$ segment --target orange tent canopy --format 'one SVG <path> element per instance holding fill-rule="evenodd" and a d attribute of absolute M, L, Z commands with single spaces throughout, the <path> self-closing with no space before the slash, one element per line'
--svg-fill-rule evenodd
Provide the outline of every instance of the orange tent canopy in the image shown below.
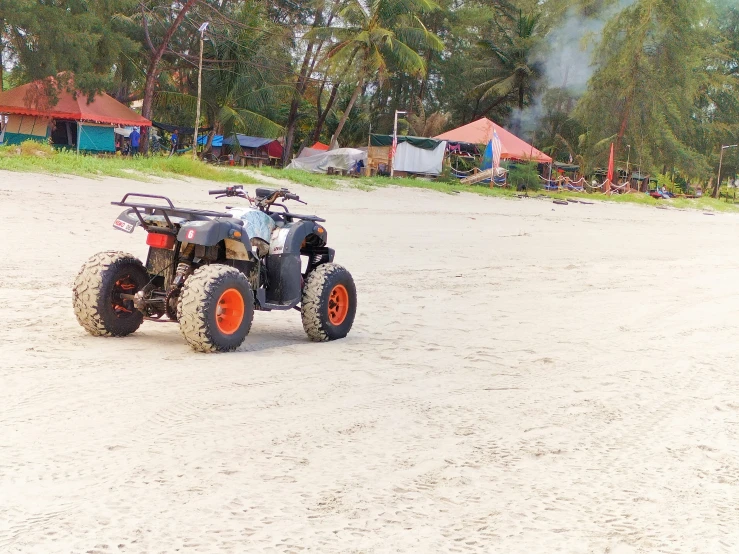
<path fill-rule="evenodd" d="M 453 142 L 461 142 L 473 144 L 487 144 L 492 138 L 493 130 L 495 130 L 500 140 L 502 148 L 501 159 L 521 159 L 526 160 L 531 159 L 541 163 L 552 163 L 552 158 L 543 153 L 487 118 L 483 118 L 435 137 L 435 139 Z"/>
<path fill-rule="evenodd" d="M 88 104 L 86 94 L 78 93 L 76 96 L 65 90 L 58 91 L 58 102 L 51 106 L 42 81 L 37 81 L 0 93 L 0 114 L 12 114 L 60 119 L 66 119 L 124 126 L 151 126 L 151 121 L 143 117 L 133 110 L 104 93 L 96 95 L 92 102 Z"/>
<path fill-rule="evenodd" d="M 324 144 L 320 142 L 317 142 L 309 148 L 316 150 L 328 151 L 329 149 L 329 145 Z"/>

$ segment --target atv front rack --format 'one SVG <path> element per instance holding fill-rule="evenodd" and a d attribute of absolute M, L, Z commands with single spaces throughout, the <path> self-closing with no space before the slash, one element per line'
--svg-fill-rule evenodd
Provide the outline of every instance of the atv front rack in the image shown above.
<path fill-rule="evenodd" d="M 129 208 L 137 217 L 142 227 L 147 230 L 149 228 L 142 215 L 155 215 L 159 212 L 163 216 L 170 231 L 175 231 L 175 226 L 169 217 L 179 217 L 185 219 L 194 219 L 218 217 L 233 217 L 231 214 L 206 210 L 182 208 L 175 207 L 171 200 L 165 196 L 137 193 L 127 193 L 120 202 L 110 202 L 114 205 Z M 131 202 L 127 201 L 130 197 L 144 198 L 167 201 L 167 205 Z"/>

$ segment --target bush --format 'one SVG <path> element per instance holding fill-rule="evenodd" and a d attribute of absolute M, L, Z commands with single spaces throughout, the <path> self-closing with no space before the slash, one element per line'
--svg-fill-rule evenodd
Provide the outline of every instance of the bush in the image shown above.
<path fill-rule="evenodd" d="M 541 184 L 537 169 L 537 165 L 533 163 L 517 163 L 510 166 L 507 180 L 510 186 L 514 187 L 518 190 L 522 189 L 536 191 L 540 189 Z"/>
<path fill-rule="evenodd" d="M 444 165 L 442 172 L 436 179 L 437 182 L 450 183 L 457 183 L 459 180 L 454 177 L 452 173 L 452 168 L 448 165 Z"/>

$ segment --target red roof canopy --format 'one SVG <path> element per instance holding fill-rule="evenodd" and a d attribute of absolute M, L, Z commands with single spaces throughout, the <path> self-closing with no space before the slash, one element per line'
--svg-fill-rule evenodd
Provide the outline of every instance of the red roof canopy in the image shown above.
<path fill-rule="evenodd" d="M 151 126 L 151 121 L 104 93 L 96 95 L 92 102 L 88 103 L 87 95 L 82 93 L 73 94 L 62 89 L 58 93 L 58 102 L 52 106 L 46 93 L 44 83 L 37 81 L 0 93 L 0 114 L 13 114 L 92 122 L 115 125 L 134 126 Z"/>
<path fill-rule="evenodd" d="M 531 159 L 541 163 L 551 163 L 553 159 L 488 119 L 483 118 L 442 134 L 433 138 L 454 142 L 463 142 L 473 144 L 486 144 L 491 140 L 494 128 L 500 140 L 502 148 L 501 159 Z"/>
<path fill-rule="evenodd" d="M 322 143 L 321 142 L 316 142 L 313 146 L 309 147 L 316 150 L 328 151 L 330 146 Z"/>

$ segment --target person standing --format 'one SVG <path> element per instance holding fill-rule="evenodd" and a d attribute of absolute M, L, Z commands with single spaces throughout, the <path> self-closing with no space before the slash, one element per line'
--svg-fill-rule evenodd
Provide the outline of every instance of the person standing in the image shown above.
<path fill-rule="evenodd" d="M 174 130 L 171 136 L 171 146 L 169 155 L 171 156 L 176 153 L 178 145 L 178 134 L 177 130 Z"/>
<path fill-rule="evenodd" d="M 129 137 L 131 145 L 131 155 L 133 156 L 138 154 L 140 141 L 140 134 L 137 128 L 135 126 Z"/>

